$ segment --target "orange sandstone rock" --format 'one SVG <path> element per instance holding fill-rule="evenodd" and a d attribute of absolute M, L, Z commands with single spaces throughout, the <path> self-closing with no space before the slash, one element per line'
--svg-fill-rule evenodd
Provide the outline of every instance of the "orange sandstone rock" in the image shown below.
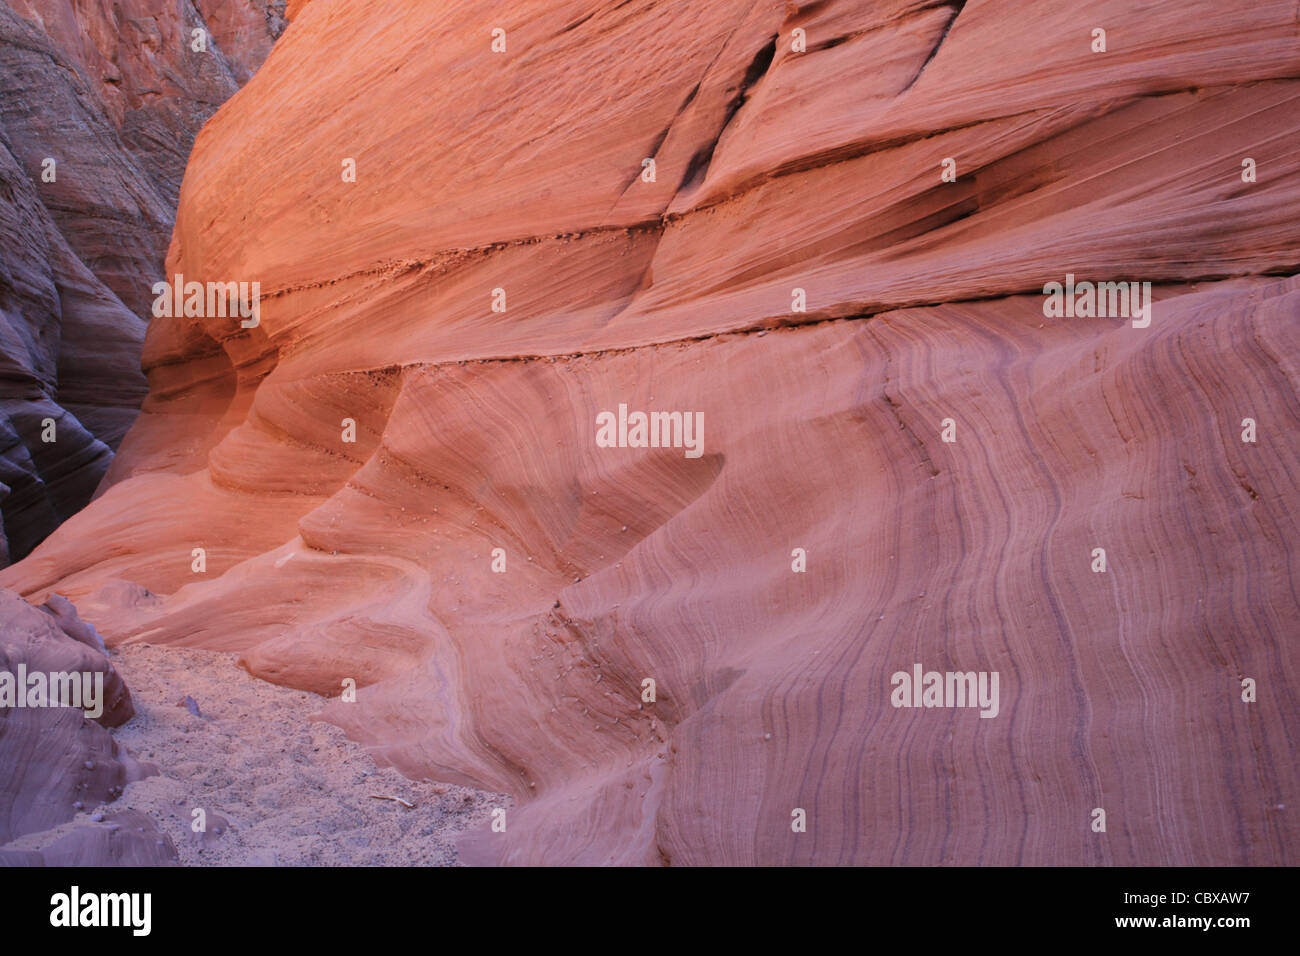
<path fill-rule="evenodd" d="M 1295 864 L 1296 694 L 1300 280 L 1298 67 L 1294 3 L 1225 8 L 965 4 L 500 2 L 464 6 L 336 0 L 289 7 L 292 23 L 261 71 L 200 133 L 185 178 L 167 269 L 199 282 L 260 281 L 260 325 L 194 315 L 151 323 L 144 350 L 151 395 L 114 464 L 106 492 L 0 580 L 35 600 L 57 588 L 107 637 L 237 650 L 255 675 L 328 694 L 356 680 L 360 697 L 323 713 L 407 773 L 512 793 L 519 801 L 504 832 L 477 833 L 463 847 L 471 862 L 682 864 Z M 999 714 L 892 706 L 890 676 L 919 662 L 938 672 L 999 672 Z M 1154 283 L 1151 325 L 1136 329 L 1126 316 L 1045 317 L 1042 288 L 1065 277 Z M 703 413 L 703 452 L 596 444 L 596 416 L 618 408 Z"/>

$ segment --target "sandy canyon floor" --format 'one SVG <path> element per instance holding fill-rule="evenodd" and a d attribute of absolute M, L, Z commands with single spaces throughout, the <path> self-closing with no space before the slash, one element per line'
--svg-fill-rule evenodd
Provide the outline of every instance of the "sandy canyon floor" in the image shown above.
<path fill-rule="evenodd" d="M 148 816 L 175 845 L 183 865 L 256 866 L 404 865 L 457 866 L 456 836 L 469 828 L 489 828 L 492 807 L 510 807 L 509 798 L 464 787 L 409 779 L 391 768 L 380 768 L 366 751 L 335 726 L 312 719 L 326 698 L 256 680 L 236 664 L 236 654 L 135 643 L 119 647 L 111 654 L 113 665 L 129 684 L 137 713 L 112 735 L 132 756 L 160 767 L 160 773 L 128 785 L 121 798 L 105 806 L 89 806 L 63 826 L 17 838 L 0 850 L 40 850 L 85 825 L 115 826 L 103 814 L 132 810 Z M 193 831 L 195 809 L 206 811 L 206 831 Z M 186 696 L 196 702 L 200 717 L 184 706 Z"/>

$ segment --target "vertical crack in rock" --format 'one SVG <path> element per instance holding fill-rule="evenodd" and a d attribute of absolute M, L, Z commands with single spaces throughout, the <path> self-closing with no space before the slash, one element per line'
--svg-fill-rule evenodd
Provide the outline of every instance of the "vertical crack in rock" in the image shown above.
<path fill-rule="evenodd" d="M 928 66 L 932 62 L 947 38 L 954 24 L 966 5 L 966 0 L 956 0 L 949 4 L 943 4 L 950 8 L 952 13 L 934 44 L 932 49 L 915 74 L 907 83 L 899 93 L 904 93 L 911 89 L 920 78 Z"/>
<path fill-rule="evenodd" d="M 688 163 L 677 190 L 680 193 L 704 180 L 719 142 L 742 107 L 749 98 L 751 90 L 767 72 L 775 56 L 778 35 L 773 35 L 767 43 L 755 53 L 745 72 L 733 97 L 726 106 L 722 120 L 716 134 L 696 151 Z"/>
<path fill-rule="evenodd" d="M 668 137 L 678 119 L 682 116 L 695 100 L 699 92 L 701 83 L 697 82 L 689 92 L 672 118 L 652 141 L 646 153 L 647 157 L 657 157 L 660 149 Z M 620 192 L 612 208 L 616 207 L 618 203 L 637 182 L 642 174 L 639 169 L 633 172 L 627 183 Z"/>

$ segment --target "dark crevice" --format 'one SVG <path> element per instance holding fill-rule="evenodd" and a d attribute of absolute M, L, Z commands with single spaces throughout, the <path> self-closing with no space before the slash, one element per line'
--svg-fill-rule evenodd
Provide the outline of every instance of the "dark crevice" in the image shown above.
<path fill-rule="evenodd" d="M 954 2 L 948 5 L 952 11 L 952 14 L 941 32 L 930 53 L 922 64 L 917 72 L 906 85 L 901 92 L 907 92 L 917 82 L 928 66 L 933 60 L 949 34 L 955 22 L 964 8 L 966 0 L 954 0 Z"/>
<path fill-rule="evenodd" d="M 694 204 L 688 211 L 671 214 L 664 218 L 667 223 L 725 203 L 753 189 L 781 178 L 814 169 L 855 161 L 867 156 L 953 133 L 1005 120 L 1050 113 L 1049 108 L 1035 107 L 1029 109 L 971 120 L 940 128 L 875 139 L 845 143 L 804 155 L 780 164 L 767 171 L 739 181 L 728 194 L 708 197 Z M 1074 125 L 1062 128 L 1054 135 L 1059 135 L 1097 121 L 1100 117 L 1141 100 L 1181 95 L 1190 92 L 1186 85 L 1173 88 L 1154 90 L 1116 99 L 1103 106 L 1102 113 L 1083 117 Z M 1300 80 L 1300 76 L 1274 76 L 1257 82 L 1286 82 Z M 1225 86 L 1212 89 L 1229 89 Z"/>
<path fill-rule="evenodd" d="M 847 42 L 855 36 L 860 34 L 852 35 L 847 34 L 832 38 L 814 46 L 808 48 L 807 53 L 818 52 L 834 48 Z"/>
<path fill-rule="evenodd" d="M 704 180 L 718 143 L 740 109 L 748 99 L 751 89 L 766 73 L 775 57 L 778 36 L 774 35 L 755 55 L 748 66 L 735 95 L 727 105 L 722 122 L 716 135 L 693 155 L 687 166 L 678 188 L 678 192 Z"/>
<path fill-rule="evenodd" d="M 566 33 L 575 29 L 591 19 L 597 11 L 593 10 L 593 11 L 581 17 L 575 21 L 564 27 L 560 30 L 560 34 Z"/>
<path fill-rule="evenodd" d="M 646 155 L 648 159 L 656 157 L 671 131 L 673 126 L 694 101 L 699 92 L 700 85 L 698 82 L 690 91 L 672 118 L 652 142 Z M 618 201 L 622 200 L 627 191 L 635 184 L 642 174 L 639 167 L 634 174 L 619 193 Z"/>

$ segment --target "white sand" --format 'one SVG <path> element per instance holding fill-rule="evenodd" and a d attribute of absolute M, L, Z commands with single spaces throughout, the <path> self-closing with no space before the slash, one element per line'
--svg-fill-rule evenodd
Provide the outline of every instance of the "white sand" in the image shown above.
<path fill-rule="evenodd" d="M 455 835 L 470 827 L 488 827 L 492 807 L 510 807 L 509 798 L 463 787 L 410 780 L 393 769 L 379 769 L 361 745 L 348 740 L 338 727 L 308 718 L 323 706 L 323 697 L 262 682 L 236 666 L 234 654 L 134 643 L 117 648 L 111 656 L 132 694 L 137 716 L 112 734 L 138 760 L 157 764 L 162 774 L 130 784 L 119 799 L 102 807 L 89 807 L 70 824 L 13 842 L 12 848 L 46 846 L 97 811 L 133 809 L 148 815 L 175 842 L 184 865 L 456 865 Z M 207 833 L 201 836 L 191 830 L 195 807 L 207 811 Z M 203 716 L 198 718 L 178 703 L 187 695 L 194 698 Z M 370 797 L 371 793 L 399 797 L 415 807 Z"/>

